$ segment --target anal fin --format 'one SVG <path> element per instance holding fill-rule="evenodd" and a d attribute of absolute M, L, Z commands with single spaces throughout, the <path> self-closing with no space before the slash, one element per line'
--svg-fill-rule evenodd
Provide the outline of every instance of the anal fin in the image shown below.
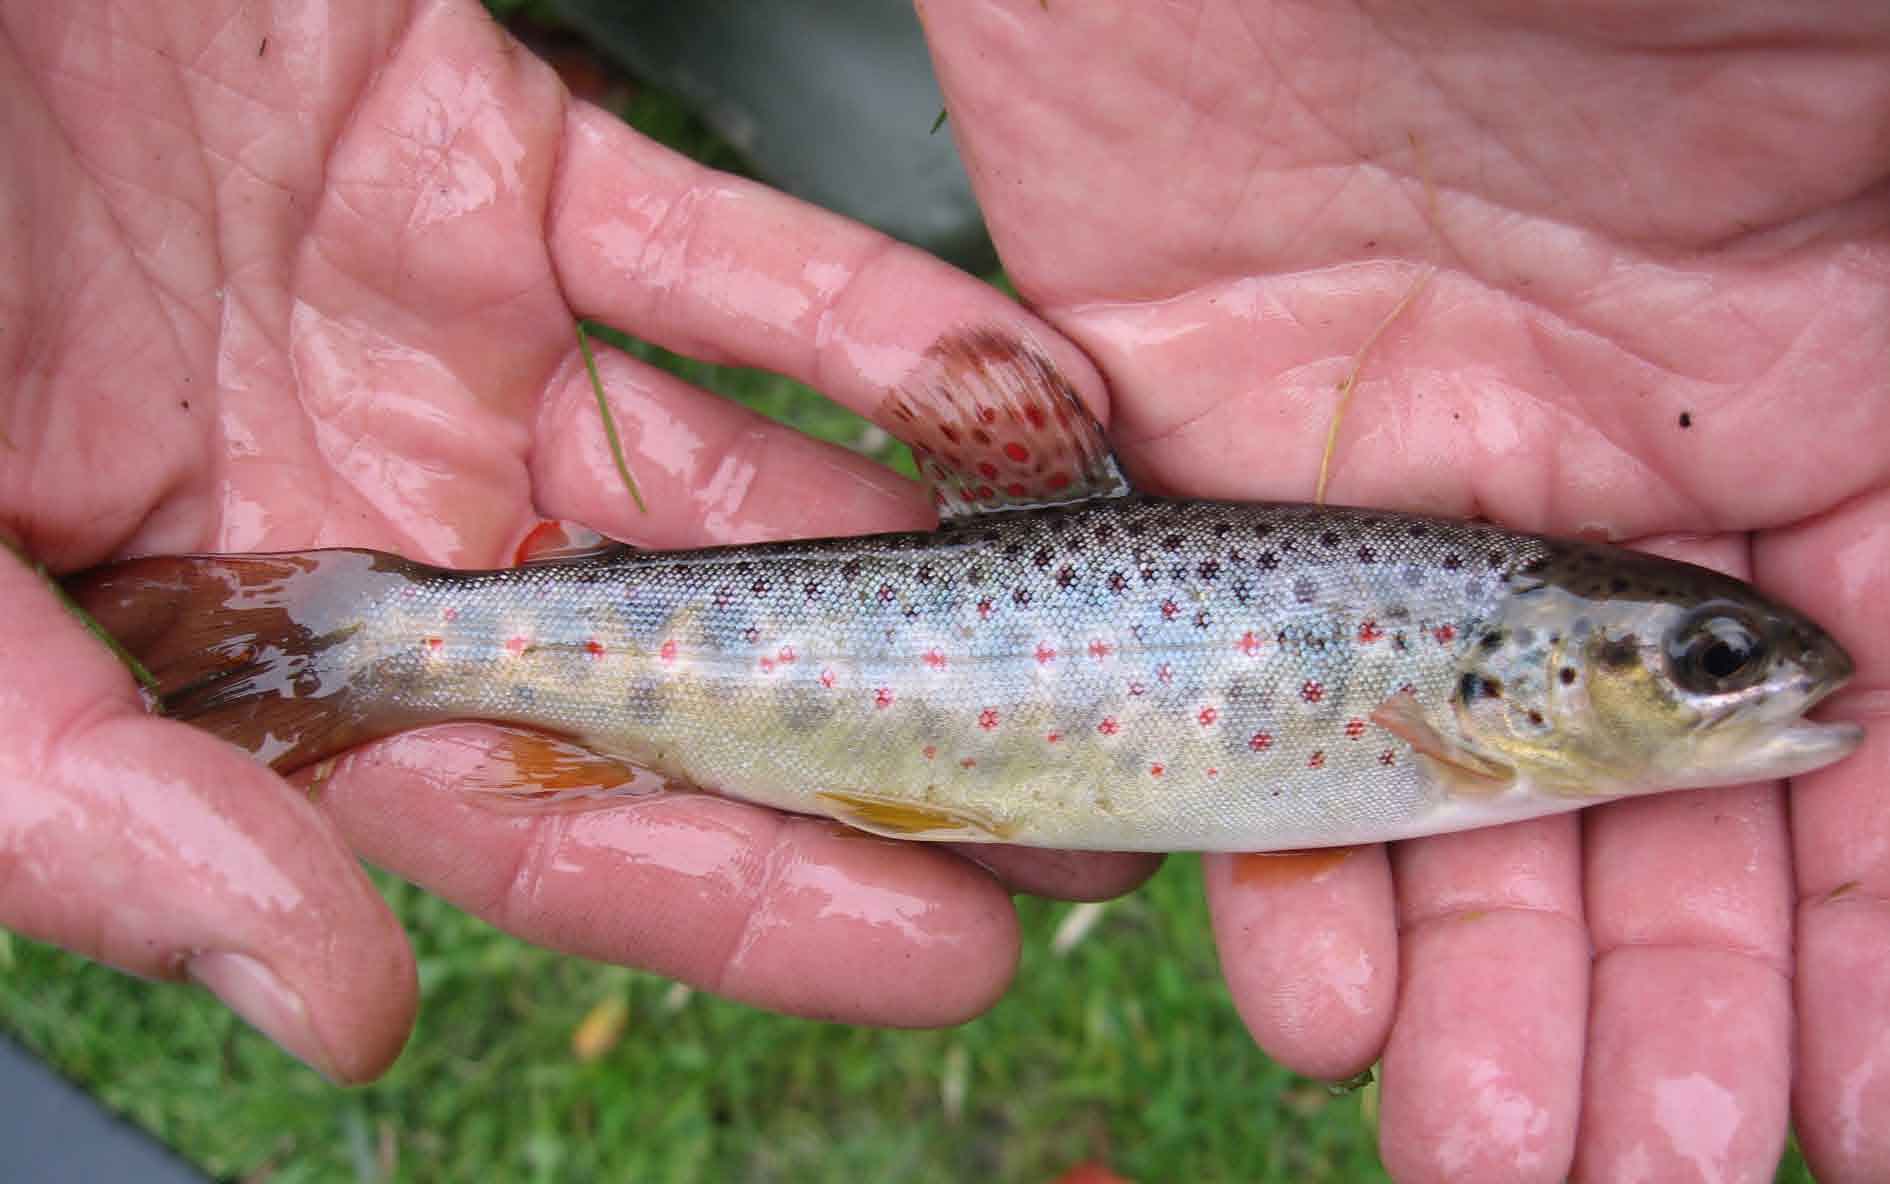
<path fill-rule="evenodd" d="M 821 791 L 814 795 L 834 818 L 860 830 L 890 838 L 982 842 L 1004 841 L 1009 837 L 1008 828 L 967 810 L 850 791 Z"/>

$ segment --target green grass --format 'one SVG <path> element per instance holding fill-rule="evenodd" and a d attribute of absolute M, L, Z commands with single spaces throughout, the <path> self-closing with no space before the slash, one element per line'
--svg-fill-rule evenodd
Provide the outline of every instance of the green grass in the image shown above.
<path fill-rule="evenodd" d="M 529 948 L 405 884 L 380 880 L 413 937 L 421 967 L 421 1021 L 407 1052 L 384 1082 L 349 1092 L 327 1086 L 194 989 L 146 985 L 43 946 L 15 940 L 0 964 L 0 1009 L 16 1037 L 217 1176 L 276 1181 L 641 1180 L 664 1181 L 1048 1181 L 1084 1158 L 1108 1158 L 1120 1173 L 1142 1180 L 1358 1181 L 1380 1178 L 1359 1095 L 1337 1097 L 1270 1064 L 1248 1041 L 1220 986 L 1194 858 L 1178 858 L 1146 889 L 1112 906 L 1091 936 L 1062 959 L 1049 953 L 1049 935 L 1068 906 L 1023 900 L 1026 951 L 1014 991 L 987 1016 L 953 1031 L 887 1032 L 784 1019 L 697 994 L 672 1010 L 668 982 L 640 972 L 588 964 Z M 629 1002 L 625 1037 L 602 1059 L 581 1064 L 570 1051 L 573 1030 L 596 1003 L 614 993 Z M 964 1105 L 954 1118 L 943 1101 L 948 1068 L 962 1063 Z"/>

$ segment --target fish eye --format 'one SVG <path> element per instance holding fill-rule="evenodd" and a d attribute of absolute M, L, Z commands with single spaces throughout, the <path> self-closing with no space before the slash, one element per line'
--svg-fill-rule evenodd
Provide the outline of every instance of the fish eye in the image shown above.
<path fill-rule="evenodd" d="M 1758 682 L 1764 675 L 1770 648 L 1763 635 L 1747 615 L 1733 606 L 1708 604 L 1688 615 L 1669 635 L 1666 649 L 1671 674 L 1684 689 L 1703 694 L 1721 694 L 1741 690 Z"/>

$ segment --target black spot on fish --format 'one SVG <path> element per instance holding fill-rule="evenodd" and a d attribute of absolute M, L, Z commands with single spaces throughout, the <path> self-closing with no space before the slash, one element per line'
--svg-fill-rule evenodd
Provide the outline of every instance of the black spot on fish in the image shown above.
<path fill-rule="evenodd" d="M 1453 571 L 1458 570 L 1462 565 L 1462 560 L 1460 555 L 1455 552 L 1449 552 L 1443 557 L 1442 564 L 1445 569 Z"/>
<path fill-rule="evenodd" d="M 1197 568 L 1197 573 L 1202 580 L 1211 581 L 1218 577 L 1220 570 L 1220 565 L 1218 561 L 1211 559 L 1201 561 Z"/>
<path fill-rule="evenodd" d="M 1426 537 L 1429 533 L 1428 528 L 1425 524 L 1419 523 L 1413 523 L 1408 528 L 1408 536 L 1414 539 L 1420 539 Z"/>
<path fill-rule="evenodd" d="M 1296 601 L 1302 604 L 1312 603 L 1316 597 L 1317 587 L 1313 580 L 1306 577 L 1302 577 L 1294 583 L 1293 591 Z"/>
<path fill-rule="evenodd" d="M 1157 577 L 1157 570 L 1152 566 L 1145 566 L 1140 569 L 1139 575 L 1144 583 L 1149 583 L 1154 582 Z"/>
<path fill-rule="evenodd" d="M 1541 712 L 1533 709 L 1527 713 L 1528 722 L 1533 726 L 1538 727 L 1542 727 L 1545 721 Z"/>
<path fill-rule="evenodd" d="M 1014 542 L 1004 546 L 1002 554 L 1007 558 L 1015 558 L 1021 555 L 1023 550 L 1022 544 Z"/>
<path fill-rule="evenodd" d="M 760 632 L 758 628 L 752 625 L 744 629 L 742 636 L 745 642 L 751 645 L 760 643 Z"/>
<path fill-rule="evenodd" d="M 1492 570 L 1497 570 L 1503 567 L 1507 557 L 1501 551 L 1492 551 L 1487 554 L 1486 560 L 1487 566 Z"/>
<path fill-rule="evenodd" d="M 1691 427 L 1693 421 L 1690 412 L 1682 411 L 1678 418 L 1678 424 L 1681 429 L 1687 429 Z"/>
<path fill-rule="evenodd" d="M 1559 671 L 1558 675 L 1560 682 L 1564 685 L 1572 685 L 1577 679 L 1578 673 L 1574 667 L 1564 666 Z"/>
<path fill-rule="evenodd" d="M 1218 521 L 1213 524 L 1212 531 L 1217 538 L 1224 538 L 1231 532 L 1232 528 L 1228 523 Z"/>
<path fill-rule="evenodd" d="M 1120 594 L 1128 588 L 1128 579 L 1122 571 L 1112 571 L 1107 580 L 1107 585 L 1110 591 Z"/>
<path fill-rule="evenodd" d="M 934 577 L 934 568 L 929 564 L 922 564 L 918 566 L 915 574 L 918 581 L 922 583 L 930 583 Z"/>
<path fill-rule="evenodd" d="M 1040 548 L 1033 556 L 1033 564 L 1039 568 L 1048 568 L 1053 558 L 1053 553 L 1047 548 Z"/>
<path fill-rule="evenodd" d="M 1060 568 L 1056 574 L 1056 582 L 1059 588 L 1067 589 L 1073 585 L 1076 580 L 1076 574 L 1073 567 L 1067 565 Z"/>
<path fill-rule="evenodd" d="M 1249 602 L 1251 594 L 1250 586 L 1245 581 L 1238 581 L 1232 587 L 1232 591 L 1238 603 L 1244 605 Z"/>
<path fill-rule="evenodd" d="M 1503 633 L 1499 630 L 1492 630 L 1484 632 L 1480 639 L 1480 645 L 1484 650 L 1489 651 L 1499 648 L 1502 644 L 1504 639 Z"/>
<path fill-rule="evenodd" d="M 1256 539 L 1265 539 L 1271 534 L 1273 527 L 1268 524 L 1256 524 L 1253 529 L 1253 534 Z"/>
<path fill-rule="evenodd" d="M 1340 538 L 1337 532 L 1328 530 L 1320 535 L 1320 543 L 1329 549 L 1338 545 Z"/>
<path fill-rule="evenodd" d="M 1022 587 L 1014 588 L 1013 595 L 1014 602 L 1020 607 L 1028 606 L 1031 602 L 1032 598 L 1032 593 L 1028 588 Z"/>
<path fill-rule="evenodd" d="M 769 580 L 764 577 L 756 579 L 751 585 L 751 592 L 756 596 L 765 595 L 770 589 L 771 585 Z"/>
<path fill-rule="evenodd" d="M 1480 676 L 1474 673 L 1466 673 L 1461 676 L 1459 684 L 1459 697 L 1466 704 L 1479 698 L 1500 699 L 1503 691 L 1501 681 L 1494 679 Z"/>
<path fill-rule="evenodd" d="M 882 603 L 889 603 L 895 598 L 896 594 L 895 589 L 889 584 L 882 584 L 877 591 L 877 598 Z"/>
<path fill-rule="evenodd" d="M 1276 552 L 1269 550 L 1261 553 L 1257 558 L 1256 562 L 1261 569 L 1269 571 L 1276 569 L 1279 562 Z"/>
<path fill-rule="evenodd" d="M 1094 541 L 1099 545 L 1107 545 L 1114 536 L 1114 528 L 1105 524 L 1097 527 L 1093 533 Z"/>
<path fill-rule="evenodd" d="M 1170 534 L 1163 537 L 1161 541 L 1161 545 L 1165 550 L 1172 551 L 1177 551 L 1181 549 L 1184 540 L 1180 534 Z"/>
<path fill-rule="evenodd" d="M 804 591 L 805 597 L 809 600 L 814 600 L 819 598 L 821 591 L 821 586 L 818 582 L 810 581 L 804 585 Z"/>
<path fill-rule="evenodd" d="M 1373 548 L 1368 545 L 1361 545 L 1357 553 L 1360 563 L 1369 565 L 1374 564 L 1377 560 L 1377 555 Z"/>
<path fill-rule="evenodd" d="M 1211 618 L 1210 613 L 1206 610 L 1201 610 L 1195 615 L 1194 622 L 1195 627 L 1202 629 L 1208 628 L 1211 623 Z"/>
<path fill-rule="evenodd" d="M 1598 660 L 1605 666 L 1615 669 L 1621 669 L 1633 666 L 1638 660 L 1638 638 L 1632 634 L 1619 638 L 1605 638 L 1597 652 Z"/>
<path fill-rule="evenodd" d="M 861 568 L 861 562 L 857 559 L 851 559 L 842 563 L 839 570 L 844 580 L 850 581 L 856 578 Z"/>
<path fill-rule="evenodd" d="M 966 571 L 965 579 L 968 584 L 976 585 L 982 583 L 986 577 L 986 570 L 981 565 L 974 565 Z"/>

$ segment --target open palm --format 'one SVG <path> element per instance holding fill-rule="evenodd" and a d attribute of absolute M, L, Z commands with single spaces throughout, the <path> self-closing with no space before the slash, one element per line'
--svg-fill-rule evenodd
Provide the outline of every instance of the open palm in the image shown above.
<path fill-rule="evenodd" d="M 652 547 L 912 527 L 930 520 L 920 491 L 857 456 L 815 443 L 619 356 L 604 367 L 651 513 L 635 512 L 614 473 L 572 336 L 574 316 L 598 316 L 686 352 L 794 373 L 868 410 L 937 335 L 966 322 L 997 321 L 1053 337 L 987 287 L 877 235 L 673 156 L 567 96 L 552 74 L 466 2 L 337 4 L 306 25 L 242 4 L 145 4 L 0 5 L 5 218 L 0 218 L 0 504 L 11 540 L 58 573 L 135 553 L 367 545 L 456 566 L 502 565 L 540 516 L 578 519 Z M 212 737 L 145 715 L 124 673 L 21 564 L 1 564 L 0 923 L 152 977 L 195 977 L 305 1060 L 346 1081 L 375 1076 L 401 1047 L 415 1007 L 412 961 L 403 937 L 353 860 L 358 851 L 521 935 L 560 949 L 656 969 L 738 998 L 802 1014 L 880 1023 L 945 1023 L 978 1012 L 1004 987 L 1017 953 L 1008 887 L 1081 895 L 1119 889 L 1147 872 L 1148 861 L 991 852 L 985 869 L 940 850 L 839 834 L 833 825 L 698 796 L 573 817 L 510 817 L 466 805 L 455 791 L 464 779 L 528 776 L 542 755 L 487 727 L 447 726 L 362 749 L 326 772 L 316 803 Z M 1057 345 L 1073 372 L 1095 378 L 1073 348 Z"/>
<path fill-rule="evenodd" d="M 1490 518 L 1521 528 L 1632 539 L 1745 574 L 1823 620 L 1859 659 L 1858 687 L 1832 710 L 1873 721 L 1864 750 L 1799 782 L 1657 798 L 1500 829 L 1360 851 L 1340 863 L 1210 860 L 1217 929 L 1236 1002 L 1261 1045 L 1303 1072 L 1342 1078 L 1383 1057 L 1382 1149 L 1400 1180 L 1770 1179 L 1795 1091 L 1798 1132 L 1822 1179 L 1880 1179 L 1890 1172 L 1890 817 L 1884 807 L 1890 655 L 1880 621 L 1890 586 L 1890 24 L 1882 7 L 1588 3 L 1531 9 L 1392 5 L 1007 3 L 922 6 L 956 130 L 1002 255 L 1021 294 L 1100 363 L 1112 391 L 1112 439 L 1141 484 L 1197 496 L 1307 500 L 1350 360 L 1433 264 L 1437 269 L 1372 348 L 1336 443 L 1332 499 Z"/>

